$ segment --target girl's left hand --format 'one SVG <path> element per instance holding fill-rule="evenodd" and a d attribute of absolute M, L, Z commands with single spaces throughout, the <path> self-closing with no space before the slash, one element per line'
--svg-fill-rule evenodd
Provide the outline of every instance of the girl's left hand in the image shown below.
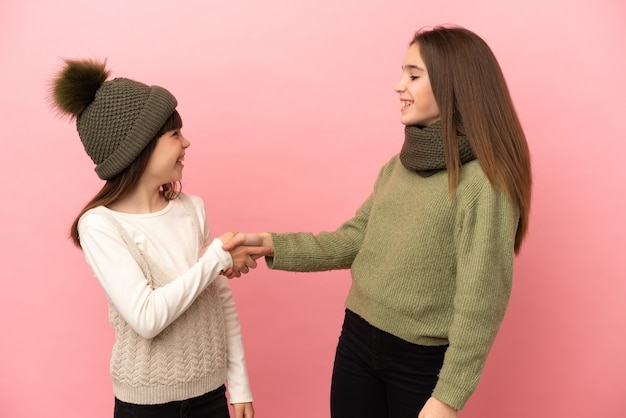
<path fill-rule="evenodd" d="M 254 403 L 251 402 L 247 403 L 237 403 L 233 404 L 234 414 L 235 412 L 235 418 L 253 418 L 254 416 L 254 411 L 253 404 Z"/>
<path fill-rule="evenodd" d="M 418 418 L 457 418 L 458 411 L 450 406 L 439 400 L 431 396 L 418 415 Z"/>

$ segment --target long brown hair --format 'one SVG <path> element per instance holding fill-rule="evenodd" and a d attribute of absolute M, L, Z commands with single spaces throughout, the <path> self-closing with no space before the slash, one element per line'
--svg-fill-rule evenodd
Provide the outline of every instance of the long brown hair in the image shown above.
<path fill-rule="evenodd" d="M 491 49 L 479 36 L 464 28 L 439 26 L 431 29 L 419 30 L 414 37 L 410 45 L 417 44 L 428 71 L 433 93 L 441 114 L 442 135 L 450 193 L 454 194 L 460 180 L 461 168 L 458 146 L 457 130 L 466 134 L 475 155 L 492 186 L 501 188 L 520 209 L 520 219 L 515 239 L 514 250 L 518 253 L 528 228 L 531 194 L 532 175 L 528 145 L 500 67 Z"/>
<path fill-rule="evenodd" d="M 137 185 L 146 168 L 151 155 L 156 147 L 158 138 L 169 131 L 182 128 L 182 119 L 179 113 L 175 110 L 174 112 L 155 136 L 142 151 L 138 156 L 126 169 L 116 176 L 111 179 L 107 180 L 101 190 L 88 202 L 75 219 L 70 230 L 70 238 L 77 247 L 81 248 L 78 227 L 79 220 L 86 211 L 99 206 L 107 206 L 112 204 L 132 191 Z M 178 182 L 161 185 L 164 197 L 168 200 L 172 200 L 178 196 L 182 189 L 182 184 Z"/>

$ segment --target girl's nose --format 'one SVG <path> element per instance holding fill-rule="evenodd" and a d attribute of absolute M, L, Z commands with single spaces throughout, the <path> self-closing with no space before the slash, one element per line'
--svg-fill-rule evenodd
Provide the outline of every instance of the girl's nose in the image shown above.
<path fill-rule="evenodd" d="M 401 78 L 396 84 L 394 88 L 395 93 L 399 93 L 405 90 L 405 84 L 403 78 Z"/>

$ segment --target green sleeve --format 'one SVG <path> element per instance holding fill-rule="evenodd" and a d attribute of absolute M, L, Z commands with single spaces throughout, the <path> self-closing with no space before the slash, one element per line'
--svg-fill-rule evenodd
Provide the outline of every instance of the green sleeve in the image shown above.
<path fill-rule="evenodd" d="M 323 271 L 350 268 L 358 252 L 364 237 L 371 207 L 372 197 L 371 195 L 359 209 L 354 217 L 343 224 L 334 232 L 321 232 L 317 234 L 304 232 L 294 233 L 271 233 L 274 245 L 274 257 L 266 257 L 267 266 L 271 269 L 304 272 Z"/>
<path fill-rule="evenodd" d="M 482 372 L 488 354 L 503 319 L 510 295 L 512 283 L 512 269 L 514 253 L 514 241 L 519 216 L 516 208 L 504 192 L 492 189 L 487 183 L 464 211 L 456 239 L 457 245 L 457 273 L 453 315 L 448 334 L 449 345 L 433 396 L 453 407 L 461 409 L 475 389 Z"/>

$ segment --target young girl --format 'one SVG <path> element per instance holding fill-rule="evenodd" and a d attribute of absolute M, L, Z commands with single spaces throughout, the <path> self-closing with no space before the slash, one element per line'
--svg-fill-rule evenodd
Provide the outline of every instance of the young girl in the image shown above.
<path fill-rule="evenodd" d="M 488 45 L 475 34 L 463 28 L 441 27 L 416 32 L 403 60 L 402 75 L 395 88 L 400 97 L 401 121 L 405 126 L 405 141 L 401 150 L 381 169 L 373 191 L 353 217 L 333 232 L 275 234 L 239 234 L 222 248 L 233 250 L 238 245 L 273 245 L 274 257 L 266 259 L 270 268 L 294 271 L 316 271 L 351 268 L 353 282 L 346 301 L 346 314 L 335 358 L 331 392 L 331 417 L 454 418 L 475 390 L 489 351 L 504 316 L 510 295 L 514 254 L 519 251 L 527 230 L 531 189 L 531 172 L 528 146 L 499 66 Z"/>
<path fill-rule="evenodd" d="M 115 397 L 114 417 L 176 417 L 185 416 L 230 417 L 223 384 L 227 383 L 236 418 L 253 417 L 254 413 L 236 307 L 224 271 L 246 272 L 257 265 L 249 255 L 239 251 L 225 252 L 220 246 L 233 234 L 226 234 L 211 241 L 202 200 L 198 196 L 185 195 L 180 192 L 184 158 L 190 143 L 181 133 L 182 121 L 176 109 L 177 101 L 167 90 L 123 78 L 106 81 L 109 75 L 104 63 L 87 60 L 68 60 L 54 80 L 53 100 L 60 111 L 76 119 L 78 133 L 86 151 L 96 165 L 95 172 L 106 182 L 101 190 L 82 210 L 71 228 L 71 239 L 83 250 L 86 259 L 103 288 L 109 301 L 109 318 L 116 337 L 110 367 Z"/>

